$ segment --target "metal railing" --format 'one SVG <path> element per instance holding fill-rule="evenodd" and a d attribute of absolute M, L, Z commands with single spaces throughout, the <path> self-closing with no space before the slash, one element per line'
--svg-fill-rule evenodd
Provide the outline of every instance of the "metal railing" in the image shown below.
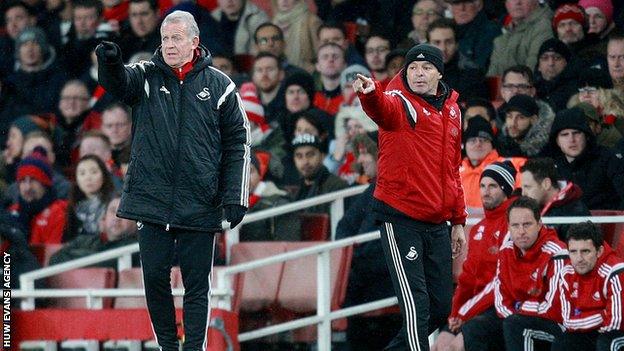
<path fill-rule="evenodd" d="M 232 245 L 239 242 L 238 228 L 244 224 L 262 220 L 314 206 L 332 202 L 330 215 L 331 227 L 331 239 L 335 240 L 335 229 L 344 212 L 343 198 L 361 194 L 368 186 L 362 185 L 299 201 L 268 209 L 246 215 L 238 226 L 233 229 L 229 229 L 229 223 L 224 221 L 221 225 L 225 228 L 226 246 L 226 256 L 229 260 Z M 16 291 L 18 295 L 12 294 L 16 297 L 22 297 L 21 305 L 22 309 L 29 310 L 34 309 L 35 305 L 34 296 L 28 296 L 27 292 L 34 292 L 34 280 L 50 277 L 74 269 L 81 268 L 101 262 L 117 258 L 118 262 L 117 266 L 119 271 L 131 267 L 131 255 L 139 250 L 138 243 L 129 245 L 86 257 L 47 267 L 23 274 L 19 277 L 21 290 Z M 35 297 L 59 297 L 58 295 L 52 296 L 42 296 Z M 90 289 L 80 289 L 86 292 Z"/>
<path fill-rule="evenodd" d="M 397 303 L 396 298 L 388 298 L 331 312 L 330 279 L 330 250 L 378 239 L 379 231 L 369 233 L 330 242 L 253 261 L 225 267 L 217 271 L 217 286 L 211 292 L 218 307 L 229 308 L 232 294 L 231 279 L 233 275 L 268 265 L 312 255 L 317 255 L 317 313 L 313 316 L 303 318 L 240 334 L 239 341 L 247 341 L 311 325 L 318 325 L 318 350 L 330 350 L 331 340 L 331 321 L 338 319 L 390 306 Z M 94 308 L 101 308 L 101 299 L 107 297 L 130 297 L 143 296 L 143 289 L 33 289 L 35 280 L 118 257 L 118 268 L 130 267 L 130 254 L 138 251 L 138 244 L 132 244 L 127 246 L 20 275 L 21 289 L 12 292 L 13 297 L 22 298 L 22 309 L 34 309 L 34 298 L 52 298 L 81 296 L 87 298 L 87 305 Z M 340 205 L 332 205 L 341 215 L 336 218 L 332 212 L 332 239 L 335 239 L 335 224 L 342 215 L 342 198 L 362 193 L 366 186 L 360 186 L 266 210 L 246 216 L 242 223 L 248 223 L 329 202 L 340 202 Z M 570 224 L 590 220 L 596 223 L 624 223 L 624 216 L 591 216 L 587 217 L 543 217 L 544 224 Z M 475 225 L 481 218 L 468 218 L 467 225 Z M 174 296 L 183 295 L 183 289 L 174 289 Z"/>

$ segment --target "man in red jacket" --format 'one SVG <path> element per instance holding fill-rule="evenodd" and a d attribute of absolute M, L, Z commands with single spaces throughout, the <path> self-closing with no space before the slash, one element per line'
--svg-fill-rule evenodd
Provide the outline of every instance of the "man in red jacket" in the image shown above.
<path fill-rule="evenodd" d="M 623 297 L 622 286 L 622 272 L 624 272 L 624 263 L 603 240 L 603 236 L 598 226 L 590 222 L 570 225 L 567 239 L 570 261 L 563 269 L 560 284 L 563 323 L 566 328 L 566 332 L 556 339 L 552 347 L 552 351 L 619 350 L 624 344 L 624 332 L 622 302 Z"/>
<path fill-rule="evenodd" d="M 515 198 L 510 198 L 514 187 L 516 171 L 510 161 L 504 162 L 495 162 L 487 166 L 481 174 L 480 187 L 481 200 L 485 213 L 485 218 L 472 227 L 467 239 L 469 251 L 463 264 L 453 298 L 451 313 L 448 319 L 448 324 L 439 335 L 432 349 L 437 350 L 447 350 L 447 348 L 454 350 L 464 349 L 464 344 L 461 326 L 466 321 L 492 307 L 494 302 L 493 291 L 499 248 L 507 232 L 507 225 L 506 210 Z"/>
<path fill-rule="evenodd" d="M 466 216 L 463 191 L 459 174 L 461 159 L 461 113 L 457 103 L 458 94 L 441 81 L 444 68 L 442 54 L 439 49 L 427 44 L 420 44 L 413 47 L 406 56 L 405 66 L 391 81 L 384 92 L 380 82 L 359 74 L 353 86 L 361 101 L 363 109 L 379 126 L 379 148 L 378 175 L 373 205 L 377 220 L 382 223 L 381 234 L 383 249 L 404 320 L 403 328 L 385 350 L 429 350 L 428 334 L 444 324 L 450 311 L 452 289 L 452 255 L 458 255 L 465 243 L 463 227 Z M 450 232 L 447 220 L 452 226 Z"/>
<path fill-rule="evenodd" d="M 562 331 L 557 323 L 561 321 L 560 306 L 557 291 L 559 275 L 567 255 L 564 243 L 558 240 L 556 231 L 542 225 L 539 206 L 536 201 L 527 197 L 521 197 L 508 206 L 507 215 L 510 240 L 503 242 L 499 252 L 497 273 L 494 283 L 494 307 L 465 323 L 462 328 L 466 350 L 498 350 L 504 348 L 508 351 L 525 350 L 524 345 L 530 345 L 530 350 L 544 348 L 549 350 L 550 344 Z"/>

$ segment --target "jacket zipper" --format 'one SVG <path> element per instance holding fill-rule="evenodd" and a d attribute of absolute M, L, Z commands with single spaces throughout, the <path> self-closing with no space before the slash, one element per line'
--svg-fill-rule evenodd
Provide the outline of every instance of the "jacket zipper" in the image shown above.
<path fill-rule="evenodd" d="M 174 180 L 171 194 L 171 198 L 169 214 L 167 223 L 165 228 L 166 232 L 170 230 L 171 217 L 173 213 L 174 207 L 174 197 L 176 190 L 178 177 L 175 175 L 178 168 L 180 148 L 180 144 L 181 140 L 180 131 L 183 124 L 182 104 L 183 96 L 183 83 L 185 83 L 181 80 L 179 81 L 180 87 L 179 92 L 178 111 L 178 115 L 180 118 L 178 122 L 178 129 L 176 134 L 178 137 L 176 150 L 175 157 L 175 162 L 173 170 Z M 178 69 L 181 71 L 181 68 Z"/>
<path fill-rule="evenodd" d="M 444 181 L 445 177 L 446 153 L 447 149 L 446 145 L 447 137 L 447 125 L 448 123 L 447 118 L 444 112 L 448 109 L 444 105 L 441 111 L 441 113 L 443 128 L 442 159 L 442 163 L 440 180 L 442 180 L 442 205 L 440 210 L 443 210 L 445 206 L 445 200 L 446 194 Z"/>

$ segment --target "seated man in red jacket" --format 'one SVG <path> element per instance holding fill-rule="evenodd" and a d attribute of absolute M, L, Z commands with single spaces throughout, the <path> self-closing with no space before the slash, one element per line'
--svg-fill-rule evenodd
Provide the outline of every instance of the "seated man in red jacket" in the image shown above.
<path fill-rule="evenodd" d="M 552 351 L 611 350 L 620 350 L 624 345 L 624 327 L 622 317 L 623 313 L 621 304 L 623 295 L 621 286 L 624 263 L 603 240 L 603 236 L 598 226 L 590 222 L 572 224 L 568 231 L 567 241 L 569 249 L 570 261 L 563 269 L 560 284 L 563 323 L 567 331 L 557 338 L 552 347 Z"/>
<path fill-rule="evenodd" d="M 39 146 L 34 149 L 32 154 L 21 161 L 17 169 L 16 179 L 18 184 L 19 194 L 18 202 L 9 207 L 10 214 L 28 231 L 28 244 L 48 244 L 61 243 L 66 219 L 66 212 L 67 202 L 63 200 L 58 200 L 52 186 L 52 170 L 47 161 L 45 149 Z"/>
<path fill-rule="evenodd" d="M 480 195 L 486 217 L 473 226 L 467 238 L 469 251 L 463 264 L 453 298 L 451 313 L 448 319 L 448 328 L 443 329 L 432 348 L 433 351 L 465 349 L 461 326 L 466 321 L 492 307 L 494 302 L 493 291 L 499 248 L 507 232 L 507 225 L 506 210 L 515 198 L 510 198 L 514 187 L 516 171 L 510 161 L 504 162 L 494 162 L 487 166 L 481 174 L 480 187 Z"/>
<path fill-rule="evenodd" d="M 462 326 L 466 350 L 499 350 L 504 348 L 508 351 L 524 350 L 524 345 L 530 345 L 532 349 L 550 349 L 550 344 L 562 331 L 558 324 L 561 320 L 560 306 L 557 294 L 558 280 L 567 255 L 564 243 L 558 240 L 556 232 L 542 225 L 539 206 L 536 201 L 527 197 L 521 197 L 510 205 L 507 211 L 508 228 L 511 240 L 503 242 L 499 252 L 497 274 L 494 281 L 494 307 L 471 319 Z"/>

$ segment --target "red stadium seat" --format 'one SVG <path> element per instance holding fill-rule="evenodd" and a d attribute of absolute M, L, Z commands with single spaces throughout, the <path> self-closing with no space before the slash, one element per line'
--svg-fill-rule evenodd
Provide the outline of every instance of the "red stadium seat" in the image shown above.
<path fill-rule="evenodd" d="M 330 229 L 330 218 L 328 214 L 324 213 L 303 213 L 299 214 L 301 222 L 301 241 L 324 241 L 329 239 Z"/>
<path fill-rule="evenodd" d="M 315 254 L 286 262 L 277 300 L 280 310 L 279 319 L 286 320 L 299 316 L 314 314 L 317 308 L 317 258 Z M 331 310 L 338 310 L 345 300 L 349 271 L 353 250 L 351 246 L 331 251 L 330 277 L 331 295 Z M 312 327 L 295 330 L 293 336 L 296 341 L 312 342 L 316 337 L 315 331 L 316 327 Z M 316 245 L 318 243 L 302 242 L 290 242 L 285 245 L 288 252 Z M 344 320 L 332 322 L 333 330 L 346 330 L 346 324 Z"/>
<path fill-rule="evenodd" d="M 602 229 L 604 240 L 613 247 L 618 247 L 620 239 L 620 237 L 624 231 L 624 223 L 604 223 L 600 224 L 601 229 Z M 591 216 L 624 216 L 624 211 L 614 210 L 591 210 Z"/>
<path fill-rule="evenodd" d="M 80 289 L 82 288 L 103 289 L 115 288 L 116 279 L 115 270 L 111 268 L 81 268 L 62 273 L 48 279 L 48 286 L 53 289 Z M 87 308 L 86 298 L 82 297 L 72 297 L 68 298 L 53 299 L 52 303 L 53 307 L 73 309 L 82 308 Z M 103 308 L 112 308 L 112 298 L 103 298 Z"/>

